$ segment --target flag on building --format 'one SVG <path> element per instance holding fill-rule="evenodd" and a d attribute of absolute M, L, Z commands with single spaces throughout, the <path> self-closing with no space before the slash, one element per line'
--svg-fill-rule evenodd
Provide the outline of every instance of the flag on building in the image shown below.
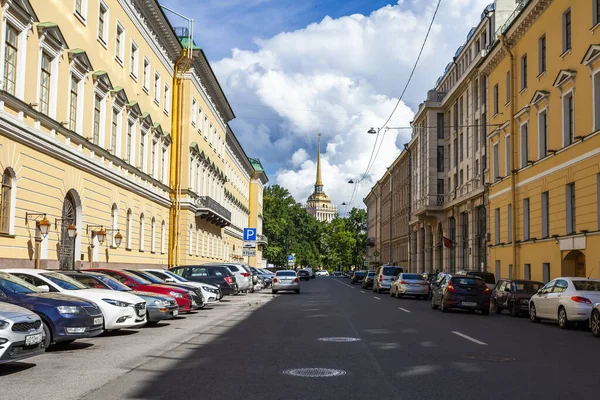
<path fill-rule="evenodd" d="M 442 236 L 444 246 L 452 250 L 454 243 L 451 239 L 447 238 L 444 236 Z"/>

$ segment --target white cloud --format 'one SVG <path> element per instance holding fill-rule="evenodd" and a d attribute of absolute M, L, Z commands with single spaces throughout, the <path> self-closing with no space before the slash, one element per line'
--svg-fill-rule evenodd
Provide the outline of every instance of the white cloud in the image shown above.
<path fill-rule="evenodd" d="M 412 4 L 405 1 L 383 7 L 366 16 L 356 14 L 336 19 L 328 17 L 303 29 L 279 34 L 269 39 L 256 40 L 258 51 L 233 50 L 231 56 L 216 63 L 214 67 L 238 117 L 231 125 L 249 154 L 261 158 L 267 169 L 278 171 L 270 176 L 271 182 L 285 186 L 300 203 L 312 192 L 315 178 L 317 131 L 322 133 L 322 168 L 325 191 L 337 205 L 350 200 L 353 186 L 347 183 L 348 179 L 355 179 L 365 172 L 376 136 L 365 133 L 371 127 L 382 126 L 395 105 L 418 53 L 430 21 L 436 0 L 423 1 Z M 407 127 L 415 114 L 406 104 L 419 104 L 433 85 L 459 45 L 463 44 L 470 25 L 478 24 L 480 13 L 489 0 L 448 0 L 440 9 L 419 66 L 409 90 L 389 124 L 393 127 Z M 352 206 L 363 206 L 362 199 L 400 152 L 401 145 L 410 139 L 410 130 L 388 130 L 370 175 L 360 186 Z"/>

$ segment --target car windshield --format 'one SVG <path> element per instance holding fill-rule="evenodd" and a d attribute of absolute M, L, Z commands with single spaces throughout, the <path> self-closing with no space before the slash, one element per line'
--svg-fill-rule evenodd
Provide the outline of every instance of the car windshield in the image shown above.
<path fill-rule="evenodd" d="M 383 275 L 388 276 L 394 276 L 398 274 L 400 270 L 399 268 L 395 267 L 384 267 L 383 270 Z"/>
<path fill-rule="evenodd" d="M 143 278 L 144 279 L 148 281 L 148 285 L 150 283 L 160 284 L 161 283 L 165 283 L 165 281 L 149 273 L 138 271 L 135 272 L 131 271 L 127 271 L 130 272 L 130 273 Z"/>
<path fill-rule="evenodd" d="M 600 291 L 600 281 L 582 280 L 572 280 L 573 284 L 576 290 L 581 291 Z"/>
<path fill-rule="evenodd" d="M 41 292 L 41 290 L 18 277 L 5 273 L 0 273 L 0 286 L 7 291 L 14 293 L 22 294 L 27 293 L 37 293 Z"/>
<path fill-rule="evenodd" d="M 369 272 L 367 276 L 369 277 L 373 277 L 375 274 L 375 272 Z"/>
<path fill-rule="evenodd" d="M 44 277 L 60 287 L 61 288 L 67 290 L 75 290 L 88 289 L 88 287 L 81 283 L 65 275 L 59 273 L 51 272 L 40 274 Z"/>
<path fill-rule="evenodd" d="M 403 274 L 402 277 L 402 279 L 411 280 L 423 280 L 422 276 L 421 276 L 417 274 Z"/>
<path fill-rule="evenodd" d="M 113 290 L 124 291 L 131 291 L 132 289 L 113 278 L 109 276 L 101 274 L 93 274 L 94 278 L 98 279 L 99 280 L 105 284 Z"/>
<path fill-rule="evenodd" d="M 279 271 L 275 274 L 278 276 L 296 276 L 296 273 L 293 271 Z"/>
<path fill-rule="evenodd" d="M 532 293 L 536 293 L 539 289 L 543 287 L 543 283 L 531 282 L 515 282 L 514 281 L 513 286 L 515 292 Z"/>
<path fill-rule="evenodd" d="M 483 279 L 486 284 L 495 284 L 495 278 L 493 274 L 485 273 L 481 273 L 473 272 L 468 275 L 477 276 Z"/>

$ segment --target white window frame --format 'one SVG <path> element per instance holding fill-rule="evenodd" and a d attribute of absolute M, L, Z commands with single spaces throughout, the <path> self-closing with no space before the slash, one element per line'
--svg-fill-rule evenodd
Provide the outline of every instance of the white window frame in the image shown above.
<path fill-rule="evenodd" d="M 600 130 L 600 67 L 592 72 L 592 94 L 593 116 L 593 128 L 594 132 Z"/>
<path fill-rule="evenodd" d="M 133 52 L 133 61 L 131 66 L 130 64 L 130 75 L 132 79 L 137 82 L 138 81 L 139 65 L 139 51 L 140 53 L 139 47 L 136 42 L 132 39 L 130 43 L 130 50 L 132 54 Z"/>
<path fill-rule="evenodd" d="M 143 143 L 143 152 L 141 155 L 142 160 L 138 160 L 138 167 L 144 174 L 147 170 L 148 152 L 148 138 L 150 135 L 150 130 L 146 128 L 142 125 L 140 128 L 140 139 L 139 143 L 141 148 L 142 141 Z M 142 150 L 139 147 L 138 150 Z M 131 164 L 134 165 L 136 164 Z"/>
<path fill-rule="evenodd" d="M 164 161 L 163 165 L 159 166 L 162 168 L 162 183 L 167 184 L 169 180 L 169 161 L 170 163 L 169 145 L 163 145 L 161 150 L 164 154 Z M 162 160 L 163 156 L 161 153 L 161 158 Z"/>
<path fill-rule="evenodd" d="M 144 213 L 141 213 L 139 221 L 140 230 L 139 235 L 139 251 L 144 253 L 145 249 L 145 218 Z"/>
<path fill-rule="evenodd" d="M 154 217 L 153 217 L 151 221 L 151 253 L 155 253 L 156 247 L 156 221 Z"/>
<path fill-rule="evenodd" d="M 128 209 L 127 213 L 126 214 L 126 249 L 131 251 L 132 247 L 132 243 L 133 231 L 132 233 L 133 225 L 132 227 L 133 219 L 133 214 L 131 209 Z"/>
<path fill-rule="evenodd" d="M 548 108 L 547 106 L 537 112 L 538 130 L 538 159 L 545 158 L 548 154 L 549 137 L 548 134 Z M 540 117 L 545 113 L 546 124 L 545 125 L 546 132 L 544 137 L 542 129 L 542 118 Z"/>
<path fill-rule="evenodd" d="M 193 254 L 192 244 L 193 238 L 193 227 L 190 223 L 189 227 L 188 240 L 189 255 L 192 256 Z"/>
<path fill-rule="evenodd" d="M 85 85 L 85 81 L 87 74 L 83 74 L 79 71 L 77 69 L 71 68 L 68 84 L 67 118 L 68 123 L 67 127 L 72 128 L 70 127 L 71 115 L 71 96 L 72 82 L 74 77 L 77 82 L 77 92 L 76 117 L 76 122 L 73 131 L 81 135 L 83 130 L 84 109 L 85 91 L 84 92 Z"/>
<path fill-rule="evenodd" d="M 499 167 L 499 145 L 498 143 L 494 143 L 492 147 L 492 158 L 493 172 L 494 176 L 493 177 L 492 182 L 495 182 L 500 180 Z"/>
<path fill-rule="evenodd" d="M 117 115 L 117 130 L 115 147 L 115 151 L 113 155 L 117 156 L 117 157 L 121 158 L 122 143 L 123 121 L 123 109 L 117 105 L 113 102 L 111 113 L 111 138 L 109 142 L 109 149 L 112 148 L 112 135 L 113 115 L 112 111 L 116 111 Z"/>
<path fill-rule="evenodd" d="M 151 76 L 151 64 L 149 60 L 145 55 L 143 58 L 143 77 L 142 88 L 148 95 L 149 93 L 149 87 Z"/>
<path fill-rule="evenodd" d="M 77 12 L 76 7 L 77 0 L 73 0 L 73 13 L 78 20 L 84 25 L 87 25 L 87 18 L 88 4 L 88 0 L 80 0 L 81 4 L 80 3 L 81 9 L 81 13 Z"/>
<path fill-rule="evenodd" d="M 519 153 L 520 157 L 520 168 L 524 168 L 528 166 L 529 156 L 529 130 L 528 121 L 527 121 L 519 125 L 519 139 L 520 145 L 519 149 L 520 149 Z M 524 136 L 524 128 L 526 134 Z M 524 151 L 524 146 L 526 148 Z"/>
<path fill-rule="evenodd" d="M 160 74 L 156 69 L 154 72 L 154 102 L 158 105 L 160 105 L 161 91 L 161 78 Z"/>
<path fill-rule="evenodd" d="M 167 115 L 169 115 L 170 109 L 170 88 L 169 86 L 166 82 L 164 85 L 164 97 L 163 112 Z"/>
<path fill-rule="evenodd" d="M 112 205 L 111 210 L 111 228 L 115 233 L 118 229 L 118 207 L 116 203 Z M 111 248 L 116 248 L 116 245 L 115 234 L 110 233 L 110 243 Z"/>
<path fill-rule="evenodd" d="M 124 64 L 124 55 L 125 37 L 126 39 L 125 33 L 125 29 L 121 23 L 117 19 L 116 23 L 115 38 L 115 59 L 122 67 Z M 119 43 L 119 47 L 117 50 L 117 37 L 120 37 Z M 121 35 L 118 34 L 119 30 L 121 30 Z"/>
<path fill-rule="evenodd" d="M 197 101 L 195 97 L 192 97 L 192 101 L 191 120 L 191 125 L 195 127 L 196 127 L 197 121 L 197 107 L 198 109 Z"/>
<path fill-rule="evenodd" d="M 509 176 L 511 173 L 511 135 L 509 134 L 505 134 L 504 139 L 505 149 L 505 176 Z"/>
<path fill-rule="evenodd" d="M 109 92 L 105 92 L 100 89 L 97 82 L 94 88 L 94 96 L 99 96 L 101 100 L 100 103 L 100 115 L 99 134 L 99 138 L 98 145 L 105 149 L 105 145 L 106 141 L 105 139 L 106 125 L 106 107 Z M 93 138 L 94 120 L 92 116 L 91 123 L 91 132 Z M 93 106 L 92 111 L 93 113 Z"/>
<path fill-rule="evenodd" d="M 161 254 L 164 254 L 165 252 L 165 241 L 166 225 L 164 219 L 161 224 Z"/>
<path fill-rule="evenodd" d="M 107 4 L 102 0 L 100 0 L 98 7 L 98 19 L 97 34 L 101 32 L 99 32 L 100 24 L 100 20 L 101 10 L 103 7 L 106 11 L 104 14 L 104 19 L 102 36 L 97 37 L 98 40 L 106 49 L 108 45 L 108 36 L 110 20 L 110 10 Z"/>
<path fill-rule="evenodd" d="M 129 113 L 127 117 L 127 123 L 132 122 L 132 126 L 131 143 L 130 149 L 131 153 L 128 162 L 131 166 L 135 166 L 136 156 L 136 148 L 137 148 L 136 144 L 137 136 L 136 134 L 138 130 L 138 124 L 137 120 L 133 114 Z M 125 161 L 127 158 L 127 154 L 125 154 Z M 127 148 L 124 149 L 127 151 Z"/>
<path fill-rule="evenodd" d="M 15 74 L 15 87 L 14 96 L 22 100 L 24 99 L 25 78 L 27 55 L 27 34 L 31 28 L 31 24 L 24 24 L 16 17 L 12 13 L 12 9 L 9 5 L 2 19 L 2 26 L 0 52 L 0 67 L 1 69 L 0 80 L 2 80 L 0 87 L 5 88 L 4 76 L 5 60 L 5 45 L 7 29 L 7 25 L 9 24 L 18 32 L 17 43 L 17 66 Z"/>
<path fill-rule="evenodd" d="M 39 47 L 39 52 L 37 74 L 37 93 L 38 105 L 37 109 L 41 112 L 41 67 L 43 54 L 46 53 L 51 59 L 50 83 L 48 107 L 48 117 L 55 119 L 58 100 L 58 89 L 59 61 L 62 54 L 62 49 L 55 49 L 48 45 L 46 41 L 42 40 Z"/>
<path fill-rule="evenodd" d="M 575 135 L 575 106 L 574 89 L 572 88 L 562 93 L 561 99 L 562 119 L 562 147 L 566 147 L 568 145 L 566 141 L 566 137 L 567 133 L 566 128 L 567 128 L 566 119 L 565 121 L 566 115 L 565 109 L 566 107 L 565 100 L 568 96 L 572 96 L 573 108 L 573 121 L 569 121 L 573 124 L 573 136 Z M 571 141 L 569 145 L 575 143 L 574 136 Z"/>

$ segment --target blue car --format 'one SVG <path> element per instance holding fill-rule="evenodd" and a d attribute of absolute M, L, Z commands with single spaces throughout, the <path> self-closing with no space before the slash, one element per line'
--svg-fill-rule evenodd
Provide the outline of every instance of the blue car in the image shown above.
<path fill-rule="evenodd" d="M 53 343 L 64 342 L 71 342 L 75 340 L 99 335 L 103 330 L 103 315 L 99 307 L 93 302 L 57 293 L 46 293 L 22 279 L 0 271 L 0 301 L 10 303 L 24 307 L 38 314 L 42 318 L 45 335 L 45 348 Z"/>

